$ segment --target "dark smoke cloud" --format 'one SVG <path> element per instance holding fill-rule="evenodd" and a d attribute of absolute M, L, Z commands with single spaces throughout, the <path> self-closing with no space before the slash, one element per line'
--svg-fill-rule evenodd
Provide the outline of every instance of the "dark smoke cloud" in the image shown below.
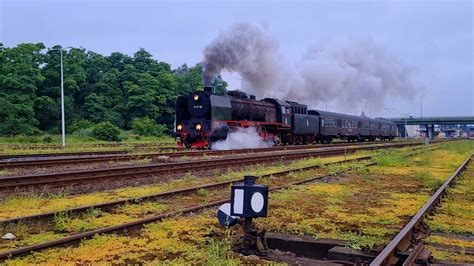
<path fill-rule="evenodd" d="M 206 85 L 210 85 L 214 77 L 224 70 L 231 72 L 236 72 L 243 78 L 242 89 L 255 94 L 260 97 L 270 95 L 272 91 L 280 91 L 282 86 L 289 86 L 289 82 L 283 78 L 289 71 L 285 66 L 283 58 L 278 51 L 278 43 L 264 26 L 245 23 L 233 25 L 229 30 L 223 32 L 210 44 L 204 50 L 204 79 Z"/>
<path fill-rule="evenodd" d="M 271 97 L 284 98 L 305 103 L 311 106 L 318 106 L 325 101 L 331 101 L 336 103 L 340 109 L 351 111 L 355 109 L 359 99 L 372 99 L 371 105 L 376 109 L 383 107 L 384 101 L 391 96 L 398 96 L 404 98 L 411 98 L 415 92 L 415 88 L 411 80 L 414 70 L 386 52 L 382 47 L 369 40 L 346 43 L 333 43 L 309 47 L 300 61 L 293 65 L 288 64 L 278 49 L 278 42 L 265 26 L 247 23 L 240 23 L 223 32 L 210 44 L 204 50 L 204 61 L 205 65 L 204 76 L 206 82 L 212 82 L 212 78 L 223 71 L 236 72 L 242 77 L 242 89 L 259 97 Z"/>

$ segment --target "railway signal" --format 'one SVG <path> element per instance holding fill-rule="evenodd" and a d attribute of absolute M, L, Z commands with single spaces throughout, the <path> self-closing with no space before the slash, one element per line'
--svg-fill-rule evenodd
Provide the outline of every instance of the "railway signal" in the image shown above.
<path fill-rule="evenodd" d="M 243 238 L 241 252 L 246 255 L 257 254 L 263 254 L 269 249 L 265 239 L 265 230 L 259 232 L 252 223 L 252 218 L 267 217 L 268 197 L 268 187 L 266 186 L 255 184 L 256 178 L 255 176 L 245 176 L 243 184 L 232 185 L 231 190 L 231 202 L 222 205 L 217 212 L 219 223 L 227 227 L 238 224 L 242 224 L 245 234 Z"/>
<path fill-rule="evenodd" d="M 219 207 L 217 215 L 219 223 L 224 226 L 228 227 L 236 225 L 238 221 L 238 217 L 232 216 L 230 215 L 231 205 L 230 203 L 225 203 Z"/>
<path fill-rule="evenodd" d="M 252 176 L 245 176 L 244 180 L 244 184 L 233 185 L 231 189 L 231 215 L 236 216 L 247 218 L 267 217 L 268 193 L 268 186 L 255 185 L 256 177 Z"/>

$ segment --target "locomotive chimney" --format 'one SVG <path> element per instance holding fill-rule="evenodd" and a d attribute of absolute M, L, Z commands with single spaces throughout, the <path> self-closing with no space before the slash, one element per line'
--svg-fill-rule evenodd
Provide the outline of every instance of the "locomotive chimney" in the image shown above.
<path fill-rule="evenodd" d="M 204 91 L 210 93 L 214 93 L 214 87 L 210 86 L 204 86 Z"/>

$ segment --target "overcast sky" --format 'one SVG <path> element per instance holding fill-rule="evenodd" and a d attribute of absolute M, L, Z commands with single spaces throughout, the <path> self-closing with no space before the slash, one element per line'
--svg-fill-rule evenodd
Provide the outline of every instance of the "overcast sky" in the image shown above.
<path fill-rule="evenodd" d="M 281 2 L 265 1 L 261 2 L 197 1 L 48 1 L 0 0 L 0 42 L 9 47 L 26 42 L 42 42 L 48 47 L 58 44 L 65 46 L 83 47 L 90 50 L 105 54 L 117 51 L 131 55 L 141 47 L 151 52 L 156 59 L 171 63 L 174 68 L 182 64 L 194 65 L 202 60 L 202 49 L 223 30 L 238 22 L 265 23 L 279 42 L 281 53 L 292 62 L 301 57 L 309 45 L 336 40 L 361 40 L 370 39 L 384 47 L 391 54 L 416 69 L 415 81 L 418 86 L 425 88 L 423 100 L 423 115 L 474 115 L 474 94 L 473 77 L 474 73 L 473 26 L 474 1 L 388 1 L 379 2 L 367 1 L 333 1 Z M 396 107 L 391 116 L 409 113 L 420 116 L 420 100 L 416 95 L 413 101 L 398 98 L 384 104 L 388 107 Z M 240 87 L 238 75 L 224 74 L 232 89 Z M 387 111 L 381 110 L 372 115 L 387 116 Z M 329 108 L 336 112 L 338 107 L 329 102 Z M 364 107 L 360 103 L 360 109 L 353 112 L 360 112 Z"/>

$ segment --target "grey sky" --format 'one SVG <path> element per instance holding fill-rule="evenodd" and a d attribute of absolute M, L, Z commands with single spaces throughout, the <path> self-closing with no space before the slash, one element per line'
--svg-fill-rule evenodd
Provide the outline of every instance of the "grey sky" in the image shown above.
<path fill-rule="evenodd" d="M 183 63 L 193 65 L 201 60 L 203 48 L 223 30 L 237 22 L 266 23 L 279 42 L 281 53 L 292 63 L 299 60 L 309 45 L 336 40 L 358 40 L 371 39 L 385 47 L 387 51 L 417 69 L 416 83 L 424 88 L 423 115 L 474 115 L 473 77 L 474 73 L 473 26 L 474 5 L 472 1 L 406 1 L 376 2 L 355 1 L 265 2 L 218 2 L 206 1 L 192 2 L 176 1 L 164 2 L 142 1 L 40 1 L 0 0 L 0 41 L 9 47 L 24 42 L 43 42 L 48 47 L 57 44 L 65 46 L 81 46 L 89 50 L 107 54 L 116 51 L 131 54 L 141 47 L 152 53 L 156 59 L 168 62 L 176 67 Z M 416 116 L 420 115 L 420 103 L 417 95 L 413 101 L 396 99 L 384 105 L 397 107 L 391 115 L 410 112 Z M 239 81 L 237 75 L 224 74 L 233 88 L 239 88 Z M 387 112 L 383 110 L 372 114 L 386 116 Z"/>

